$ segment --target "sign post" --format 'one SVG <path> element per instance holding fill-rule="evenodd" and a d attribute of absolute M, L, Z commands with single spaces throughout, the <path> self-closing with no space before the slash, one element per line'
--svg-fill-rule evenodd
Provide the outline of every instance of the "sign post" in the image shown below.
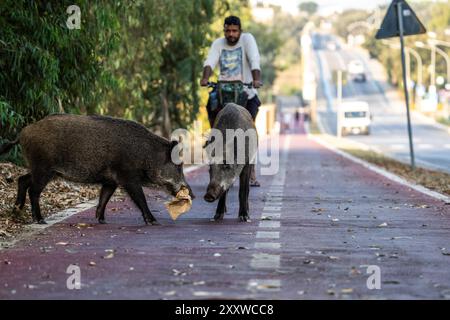
<path fill-rule="evenodd" d="M 426 33 L 426 29 L 416 16 L 414 12 L 405 0 L 393 0 L 389 7 L 381 25 L 381 26 L 376 35 L 376 39 L 383 39 L 393 37 L 400 37 L 403 82 L 403 86 L 405 95 L 407 114 L 407 122 L 409 141 L 411 165 L 411 169 L 415 169 L 415 158 L 414 154 L 412 130 L 410 115 L 408 86 L 406 74 L 406 70 L 404 40 L 404 36 Z"/>

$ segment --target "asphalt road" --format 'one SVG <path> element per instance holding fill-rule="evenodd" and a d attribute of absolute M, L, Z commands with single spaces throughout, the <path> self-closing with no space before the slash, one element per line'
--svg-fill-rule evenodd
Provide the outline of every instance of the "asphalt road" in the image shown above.
<path fill-rule="evenodd" d="M 373 117 L 373 124 L 370 136 L 357 135 L 345 137 L 354 141 L 362 143 L 380 152 L 409 163 L 409 144 L 407 128 L 406 109 L 403 96 L 399 96 L 396 92 L 384 79 L 383 68 L 377 61 L 368 58 L 362 50 L 343 45 L 340 50 L 330 51 L 324 47 L 320 50 L 316 50 L 316 75 L 320 84 L 318 109 L 321 122 L 325 131 L 330 134 L 336 135 L 336 86 L 332 80 L 332 70 L 342 69 L 346 70 L 348 63 L 354 59 L 363 61 L 366 70 L 367 82 L 355 82 L 350 80 L 343 87 L 343 101 L 363 100 L 369 103 Z M 412 120 L 412 126 L 415 156 L 418 165 L 434 169 L 450 172 L 450 131 L 434 125 L 427 119 L 413 113 Z M 321 36 L 317 35 L 314 41 Z"/>
<path fill-rule="evenodd" d="M 250 223 L 237 222 L 237 187 L 229 192 L 228 213 L 222 223 L 210 222 L 216 206 L 202 200 L 208 180 L 207 168 L 203 167 L 188 174 L 187 178 L 197 196 L 190 212 L 173 221 L 168 217 L 159 194 L 147 190 L 149 205 L 162 226 L 145 226 L 140 213 L 129 200 L 110 202 L 106 214 L 108 225 L 96 224 L 94 209 L 87 209 L 18 242 L 9 248 L 0 250 L 0 299 L 272 299 L 359 299 L 450 298 L 450 206 L 389 180 L 324 148 L 304 134 L 301 126 L 280 137 L 281 151 L 279 161 L 280 169 L 275 176 L 259 176 L 262 187 L 250 189 Z M 79 267 L 81 289 L 72 289 L 74 282 L 67 283 L 75 273 L 66 273 L 70 264 Z M 379 282 L 380 289 L 373 288 Z"/>

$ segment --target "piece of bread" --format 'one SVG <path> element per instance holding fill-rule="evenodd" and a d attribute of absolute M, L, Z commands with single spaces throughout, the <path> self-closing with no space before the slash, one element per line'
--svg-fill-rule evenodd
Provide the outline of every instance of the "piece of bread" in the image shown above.
<path fill-rule="evenodd" d="M 172 219 L 175 220 L 181 215 L 186 212 L 190 210 L 192 205 L 192 200 L 189 194 L 189 190 L 188 189 L 183 187 L 177 194 L 175 199 L 169 202 L 165 203 L 167 209 Z"/>

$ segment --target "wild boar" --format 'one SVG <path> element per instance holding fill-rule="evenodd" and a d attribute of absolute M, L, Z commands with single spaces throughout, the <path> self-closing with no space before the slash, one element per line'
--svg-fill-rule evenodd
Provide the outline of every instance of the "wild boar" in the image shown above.
<path fill-rule="evenodd" d="M 209 171 L 210 175 L 210 181 L 204 199 L 208 202 L 213 202 L 219 198 L 214 220 L 222 220 L 226 210 L 226 199 L 228 191 L 238 176 L 240 181 L 239 188 L 239 220 L 243 222 L 249 221 L 249 206 L 248 202 L 249 194 L 249 187 L 251 168 L 255 160 L 257 148 L 257 137 L 255 125 L 250 114 L 245 108 L 233 103 L 228 103 L 218 114 L 212 128 L 217 134 L 214 140 L 210 139 L 206 144 L 206 148 L 210 148 L 207 152 L 212 159 Z M 224 141 L 216 149 L 213 145 L 219 137 Z M 218 156 L 216 151 L 222 151 L 222 155 Z M 229 134 L 234 132 L 235 135 Z"/>
<path fill-rule="evenodd" d="M 96 217 L 100 223 L 105 223 L 105 207 L 118 186 L 123 187 L 140 210 L 146 224 L 158 224 L 148 207 L 142 187 L 146 186 L 160 189 L 174 196 L 182 189 L 187 189 L 193 199 L 192 191 L 185 179 L 182 166 L 174 164 L 171 159 L 171 153 L 177 142 L 167 140 L 152 133 L 143 126 L 135 122 L 104 116 L 91 116 L 64 114 L 54 114 L 23 128 L 16 140 L 0 146 L 0 154 L 5 153 L 19 142 L 30 172 L 18 178 L 18 191 L 14 209 L 22 210 L 25 203 L 27 191 L 31 202 L 33 220 L 41 224 L 45 223 L 40 211 L 39 200 L 41 192 L 54 177 L 62 177 L 70 181 L 101 185 L 99 201 L 96 211 Z"/>

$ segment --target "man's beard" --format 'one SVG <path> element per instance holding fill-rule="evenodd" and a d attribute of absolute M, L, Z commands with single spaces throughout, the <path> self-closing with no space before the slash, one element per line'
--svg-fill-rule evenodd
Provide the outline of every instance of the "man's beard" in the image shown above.
<path fill-rule="evenodd" d="M 240 37 L 240 36 L 236 37 L 226 37 L 227 41 L 229 45 L 234 45 L 239 41 Z"/>

